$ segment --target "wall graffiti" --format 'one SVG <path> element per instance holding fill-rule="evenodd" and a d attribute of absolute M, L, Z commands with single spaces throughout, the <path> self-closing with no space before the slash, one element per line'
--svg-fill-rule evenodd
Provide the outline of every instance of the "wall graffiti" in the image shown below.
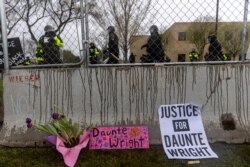
<path fill-rule="evenodd" d="M 28 75 L 10 75 L 9 78 L 9 82 L 17 82 L 15 83 L 22 82 L 20 83 L 25 82 L 36 81 L 40 80 L 40 75 L 38 74 L 30 74 Z"/>
<path fill-rule="evenodd" d="M 13 116 L 19 115 L 23 118 L 31 115 L 35 121 L 44 122 L 50 118 L 50 115 L 56 108 L 64 113 L 74 121 L 80 124 L 109 125 L 146 125 L 153 130 L 152 137 L 155 144 L 161 142 L 160 136 L 157 136 L 159 128 L 154 129 L 159 124 L 157 110 L 160 105 L 167 104 L 192 103 L 201 106 L 204 124 L 208 137 L 210 141 L 224 140 L 230 142 L 237 142 L 249 140 L 246 130 L 249 126 L 249 121 L 250 117 L 248 113 L 249 105 L 248 100 L 250 93 L 248 87 L 250 83 L 249 64 L 239 65 L 227 65 L 181 66 L 141 67 L 102 67 L 98 68 L 60 69 L 12 70 L 10 75 L 5 77 L 4 81 L 7 85 L 4 90 L 5 104 L 5 121 L 9 123 L 7 129 L 11 130 L 14 126 L 19 125 L 22 120 L 17 119 L 13 122 Z M 223 113 L 231 113 L 236 123 L 236 129 L 227 136 L 221 125 L 220 118 Z M 39 83 L 39 87 L 31 86 L 28 84 L 19 85 L 23 81 L 30 83 L 35 81 Z M 235 133 L 240 133 L 237 140 L 229 136 Z"/>

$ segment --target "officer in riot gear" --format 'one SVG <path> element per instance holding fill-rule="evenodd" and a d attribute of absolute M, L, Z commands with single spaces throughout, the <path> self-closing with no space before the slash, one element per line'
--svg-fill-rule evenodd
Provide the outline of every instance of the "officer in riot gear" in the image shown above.
<path fill-rule="evenodd" d="M 108 60 L 107 64 L 117 64 L 119 61 L 119 41 L 118 37 L 115 32 L 115 28 L 113 26 L 109 26 L 107 29 L 108 33 L 108 47 L 106 51 L 107 51 L 109 56 L 109 60 Z"/>
<path fill-rule="evenodd" d="M 38 43 L 36 51 L 36 55 L 38 64 L 58 64 L 62 63 L 61 56 L 61 50 L 60 50 L 63 46 L 63 42 L 61 38 L 57 35 L 53 27 L 49 25 L 48 25 L 44 27 L 45 35 L 41 36 Z"/>
<path fill-rule="evenodd" d="M 149 63 L 158 62 L 164 62 L 164 52 L 161 40 L 161 38 L 158 32 L 158 27 L 156 25 L 152 25 L 149 30 L 150 30 L 150 36 L 147 42 L 148 43 L 144 45 L 140 48 L 142 49 L 146 47 L 147 55 L 147 60 L 144 60 Z"/>
<path fill-rule="evenodd" d="M 218 41 L 216 35 L 212 34 L 214 35 L 209 35 L 208 38 L 209 46 L 208 50 L 208 54 L 206 58 L 207 61 L 223 61 L 224 59 L 222 51 L 222 49 L 221 45 Z"/>
<path fill-rule="evenodd" d="M 90 43 L 89 52 L 89 56 L 90 54 L 89 60 L 91 64 L 98 64 L 100 60 L 101 51 L 100 53 L 100 51 L 93 42 Z"/>
<path fill-rule="evenodd" d="M 188 55 L 189 57 L 191 62 L 196 61 L 200 60 L 199 59 L 199 55 L 195 49 L 196 48 L 192 48 L 191 53 L 190 51 Z"/>

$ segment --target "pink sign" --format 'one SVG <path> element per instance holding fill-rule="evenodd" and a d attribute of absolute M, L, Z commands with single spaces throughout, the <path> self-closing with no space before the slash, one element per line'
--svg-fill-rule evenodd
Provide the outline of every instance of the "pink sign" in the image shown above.
<path fill-rule="evenodd" d="M 93 128 L 91 132 L 89 145 L 90 149 L 140 149 L 149 148 L 148 128 L 145 126 L 120 126 L 116 127 L 101 127 Z"/>

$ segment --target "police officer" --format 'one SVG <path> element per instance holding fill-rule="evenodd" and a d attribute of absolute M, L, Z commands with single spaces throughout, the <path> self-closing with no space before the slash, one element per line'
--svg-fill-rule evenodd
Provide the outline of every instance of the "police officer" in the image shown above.
<path fill-rule="evenodd" d="M 30 59 L 30 57 L 26 57 L 26 58 L 23 63 L 23 65 L 31 65 L 32 63 Z"/>
<path fill-rule="evenodd" d="M 156 25 L 152 25 L 149 30 L 150 30 L 150 34 L 151 34 L 146 44 L 141 47 L 142 50 L 145 46 L 148 55 L 147 62 L 151 63 L 152 62 L 163 62 L 164 60 L 164 52 L 161 40 L 161 38 L 158 32 L 158 27 Z"/>
<path fill-rule="evenodd" d="M 38 43 L 36 51 L 36 55 L 38 64 L 58 64 L 62 63 L 61 57 L 61 53 L 60 49 L 63 48 L 63 43 L 62 39 L 58 36 L 57 36 L 55 31 L 53 27 L 49 25 L 48 25 L 44 27 L 45 35 L 41 36 Z"/>
<path fill-rule="evenodd" d="M 90 57 L 90 63 L 93 64 L 98 64 L 100 59 L 101 52 L 100 51 L 95 45 L 94 43 L 90 43 L 89 51 Z"/>
<path fill-rule="evenodd" d="M 222 50 L 221 44 L 218 41 L 216 35 L 209 35 L 208 37 L 208 41 L 210 44 L 208 50 L 209 52 L 206 59 L 208 61 L 222 61 L 224 60 Z"/>
<path fill-rule="evenodd" d="M 189 55 L 188 55 L 190 59 L 191 62 L 196 61 L 200 60 L 199 59 L 199 55 L 193 47 L 191 52 L 189 52 Z"/>
<path fill-rule="evenodd" d="M 135 63 L 135 54 L 134 56 L 133 51 L 130 55 L 129 60 L 130 63 Z"/>
<path fill-rule="evenodd" d="M 108 33 L 108 48 L 107 50 L 109 55 L 109 59 L 107 63 L 108 64 L 117 64 L 119 61 L 119 41 L 118 37 L 115 32 L 115 28 L 113 26 L 109 26 L 107 29 Z"/>

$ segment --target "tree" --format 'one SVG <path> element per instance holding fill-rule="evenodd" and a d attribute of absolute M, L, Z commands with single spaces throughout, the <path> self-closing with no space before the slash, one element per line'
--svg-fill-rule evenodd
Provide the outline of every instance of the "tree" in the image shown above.
<path fill-rule="evenodd" d="M 89 7 L 90 11 L 90 15 L 103 30 L 107 30 L 105 29 L 110 25 L 111 25 L 115 26 L 117 34 L 119 38 L 121 46 L 124 56 L 126 63 L 128 60 L 128 52 L 132 37 L 139 32 L 141 27 L 142 27 L 142 23 L 145 19 L 148 13 L 150 5 L 152 0 L 145 1 L 143 0 L 105 0 L 104 2 L 98 1 L 99 3 L 95 2 L 97 1 L 92 1 L 92 6 Z"/>
<path fill-rule="evenodd" d="M 242 48 L 242 29 L 243 31 L 242 23 L 232 22 L 228 23 L 225 23 L 221 24 L 220 29 L 220 30 L 218 33 L 218 35 L 220 39 L 220 41 L 223 47 L 226 51 L 232 58 L 234 60 L 237 55 L 239 55 Z M 247 45 L 249 44 L 249 40 L 247 40 Z"/>
<path fill-rule="evenodd" d="M 63 62 L 66 63 L 76 63 L 80 62 L 80 57 L 76 56 L 70 51 L 68 50 L 64 50 L 63 53 Z"/>
<path fill-rule="evenodd" d="M 214 33 L 214 24 L 215 26 L 214 18 L 211 16 L 206 16 L 204 17 L 200 17 L 198 18 L 192 23 L 187 32 L 187 38 L 190 42 L 194 44 L 197 49 L 198 53 L 202 55 L 203 55 L 204 49 L 207 43 L 207 37 L 212 33 Z"/>
<path fill-rule="evenodd" d="M 27 30 L 30 35 L 32 40 L 37 44 L 38 40 L 37 33 L 35 34 L 39 25 L 49 20 L 51 24 L 55 26 L 55 31 L 60 34 L 64 29 L 67 24 L 73 21 L 79 17 L 79 10 L 75 6 L 74 0 L 15 0 L 17 1 L 10 0 L 6 0 L 6 12 L 7 22 L 8 34 L 10 34 L 13 30 L 16 27 L 20 24 L 25 25 Z"/>

